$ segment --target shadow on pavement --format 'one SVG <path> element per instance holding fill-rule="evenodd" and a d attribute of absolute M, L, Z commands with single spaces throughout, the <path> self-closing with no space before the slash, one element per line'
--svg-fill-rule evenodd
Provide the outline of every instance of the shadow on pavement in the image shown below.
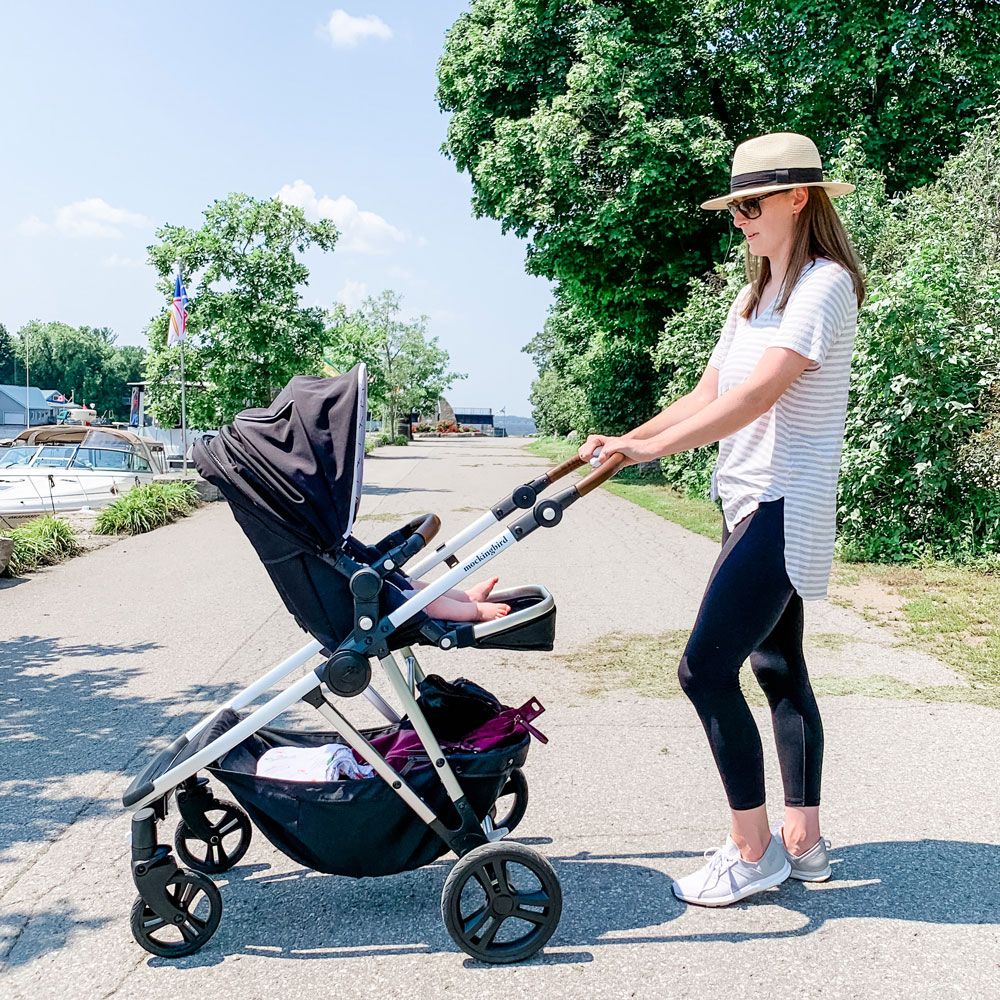
<path fill-rule="evenodd" d="M 683 851 L 628 855 L 575 855 L 550 857 L 560 879 L 564 895 L 563 917 L 551 945 L 558 948 L 585 948 L 648 943 L 719 941 L 735 943 L 765 939 L 803 937 L 835 919 L 870 918 L 941 924 L 1000 924 L 995 892 L 982 891 L 1000 881 L 1000 845 L 922 839 L 852 845 L 834 853 L 836 870 L 830 883 L 808 886 L 792 881 L 728 909 L 731 915 L 761 905 L 777 905 L 802 915 L 806 923 L 791 929 L 732 931 L 690 934 L 669 933 L 663 929 L 687 909 L 670 893 L 671 876 L 641 863 L 642 859 L 696 859 L 701 853 Z M 204 951 L 172 965 L 195 966 L 215 964 L 228 953 L 297 960 L 458 952 L 441 922 L 438 900 L 451 863 L 438 862 L 418 871 L 386 878 L 354 880 L 321 875 L 304 869 L 270 876 L 259 865 L 238 867 L 223 890 L 226 910 L 220 931 Z M 594 958 L 589 951 L 541 953 L 530 964 L 586 962 Z M 482 967 L 469 959 L 469 968 Z"/>
<path fill-rule="evenodd" d="M 135 766 L 137 771 L 145 760 L 145 748 L 150 748 L 164 735 L 179 734 L 204 715 L 201 709 L 175 713 L 176 707 L 205 699 L 222 701 L 239 687 L 231 682 L 174 690 L 168 684 L 164 697 L 128 694 L 129 681 L 146 674 L 136 660 L 158 646 L 152 642 L 125 645 L 66 643 L 57 638 L 26 635 L 0 642 L 0 748 L 3 784 L 0 794 L 0 862 L 8 860 L 14 845 L 50 842 L 82 814 L 103 815 L 121 808 L 117 793 L 110 800 L 103 791 L 108 775 Z M 93 786 L 82 792 L 58 784 L 62 781 L 94 774 Z M 107 666 L 67 666 L 65 659 L 107 660 Z"/>

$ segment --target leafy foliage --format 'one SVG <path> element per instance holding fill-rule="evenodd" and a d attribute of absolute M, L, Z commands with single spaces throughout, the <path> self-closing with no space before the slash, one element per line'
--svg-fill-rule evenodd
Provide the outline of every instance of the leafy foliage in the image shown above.
<path fill-rule="evenodd" d="M 194 484 L 186 481 L 148 483 L 134 488 L 101 510 L 95 519 L 94 530 L 96 534 L 140 534 L 169 523 L 192 512 L 201 502 Z"/>
<path fill-rule="evenodd" d="M 108 328 L 74 327 L 64 323 L 32 321 L 23 326 L 10 341 L 22 382 L 24 376 L 26 356 L 30 363 L 31 384 L 45 389 L 54 388 L 74 397 L 78 403 L 95 403 L 99 414 L 123 420 L 128 414 L 128 382 L 140 380 L 145 356 L 144 349 L 134 346 L 116 346 L 114 333 Z M 0 356 L 3 351 L 3 338 L 0 336 Z"/>
<path fill-rule="evenodd" d="M 794 130 L 811 136 L 828 162 L 847 136 L 845 149 L 879 175 L 883 198 L 929 182 L 997 92 L 1000 4 L 967 0 L 858 0 L 792 0 L 766 9 L 743 0 L 711 0 L 695 5 L 654 0 L 475 0 L 450 29 L 438 70 L 440 106 L 451 114 L 444 151 L 472 181 L 472 210 L 528 240 L 527 270 L 556 281 L 556 308 L 530 352 L 543 354 L 531 400 L 541 428 L 616 431 L 646 419 L 655 403 L 645 349 L 654 346 L 665 323 L 686 301 L 692 277 L 712 272 L 725 240 L 726 218 L 697 208 L 707 196 L 726 190 L 733 145 L 764 132 Z M 861 225 L 855 231 L 873 259 L 878 234 Z M 589 330 L 583 339 L 563 320 L 570 315 Z M 618 398 L 633 401 L 630 415 L 614 402 Z"/>
<path fill-rule="evenodd" d="M 5 537 L 12 539 L 14 544 L 9 563 L 4 575 L 18 576 L 43 566 L 57 563 L 77 553 L 79 546 L 75 531 L 66 521 L 54 516 L 43 516 L 35 519 L 7 533 Z"/>
<path fill-rule="evenodd" d="M 385 290 L 378 297 L 368 296 L 357 310 L 350 311 L 340 304 L 331 313 L 325 336 L 326 348 L 324 355 L 335 368 L 343 372 L 359 362 L 365 362 L 369 373 L 369 407 L 380 413 L 384 432 L 394 435 L 398 418 L 409 413 L 433 410 L 439 398 L 458 380 L 467 376 L 449 370 L 450 355 L 438 345 L 437 338 L 426 338 L 427 318 L 422 316 L 410 321 L 402 319 L 402 297 L 390 290 Z"/>
<path fill-rule="evenodd" d="M 4 325 L 0 322 L 0 384 L 16 384 L 15 362 L 16 358 L 13 339 Z"/>
<path fill-rule="evenodd" d="M 323 311 L 300 306 L 300 290 L 308 281 L 308 271 L 299 257 L 311 248 L 332 251 L 339 233 L 330 221 L 308 222 L 302 210 L 274 199 L 256 200 L 244 194 L 232 194 L 206 208 L 201 229 L 166 225 L 157 231 L 158 242 L 148 248 L 150 261 L 160 276 L 160 287 L 166 299 L 171 299 L 175 264 L 180 261 L 189 297 L 189 344 L 185 346 L 185 372 L 191 424 L 216 427 L 247 406 L 266 405 L 291 376 L 318 372 L 325 337 Z M 148 369 L 150 408 L 160 422 L 170 426 L 179 411 L 178 348 L 166 347 L 168 312 L 152 320 L 149 330 L 151 356 Z"/>

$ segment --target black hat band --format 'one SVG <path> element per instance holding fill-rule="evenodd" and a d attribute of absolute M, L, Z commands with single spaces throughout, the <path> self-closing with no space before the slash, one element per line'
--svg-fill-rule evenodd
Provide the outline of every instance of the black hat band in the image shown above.
<path fill-rule="evenodd" d="M 731 194 L 750 188 L 754 188 L 769 184 L 802 184 L 820 182 L 824 180 L 822 168 L 806 168 L 802 167 L 750 172 L 736 175 L 731 178 Z"/>

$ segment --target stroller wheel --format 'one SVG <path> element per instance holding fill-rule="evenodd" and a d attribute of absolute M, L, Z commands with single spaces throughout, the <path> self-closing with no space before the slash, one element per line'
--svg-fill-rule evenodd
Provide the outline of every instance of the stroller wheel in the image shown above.
<path fill-rule="evenodd" d="M 182 863 L 195 871 L 211 874 L 218 874 L 229 870 L 242 859 L 250 845 L 252 828 L 249 818 L 242 808 L 229 801 L 212 798 L 204 813 L 206 825 L 211 839 L 207 841 L 194 832 L 184 820 L 179 822 L 175 833 L 174 842 L 177 853 Z"/>
<path fill-rule="evenodd" d="M 147 951 L 160 957 L 178 958 L 192 954 L 204 946 L 214 934 L 220 922 L 222 910 L 221 894 L 213 881 L 200 873 L 179 869 L 167 884 L 167 894 L 175 906 L 185 914 L 185 919 L 175 923 L 170 922 L 157 915 L 141 896 L 137 897 L 131 911 L 131 931 L 137 943 Z"/>
<path fill-rule="evenodd" d="M 527 959 L 545 945 L 557 927 L 561 915 L 562 897 L 558 879 L 548 860 L 527 846 L 511 842 L 497 842 L 476 847 L 457 862 L 446 880 L 442 897 L 442 914 L 447 930 L 459 948 L 477 960 L 492 964 L 517 962 Z"/>
<path fill-rule="evenodd" d="M 491 808 L 489 812 L 494 828 L 505 828 L 509 831 L 513 831 L 524 817 L 528 803 L 528 782 L 521 768 L 515 768 L 501 791 L 497 801 Z M 510 804 L 505 815 L 501 817 L 497 816 L 499 800 L 513 795 L 513 800 Z"/>

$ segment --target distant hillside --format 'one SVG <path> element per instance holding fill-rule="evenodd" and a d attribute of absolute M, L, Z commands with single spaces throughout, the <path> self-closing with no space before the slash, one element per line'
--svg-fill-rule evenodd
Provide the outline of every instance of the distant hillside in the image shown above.
<path fill-rule="evenodd" d="M 505 428 L 508 434 L 512 436 L 521 436 L 537 433 L 536 425 L 532 418 L 510 415 L 498 415 L 494 414 L 494 426 Z"/>

